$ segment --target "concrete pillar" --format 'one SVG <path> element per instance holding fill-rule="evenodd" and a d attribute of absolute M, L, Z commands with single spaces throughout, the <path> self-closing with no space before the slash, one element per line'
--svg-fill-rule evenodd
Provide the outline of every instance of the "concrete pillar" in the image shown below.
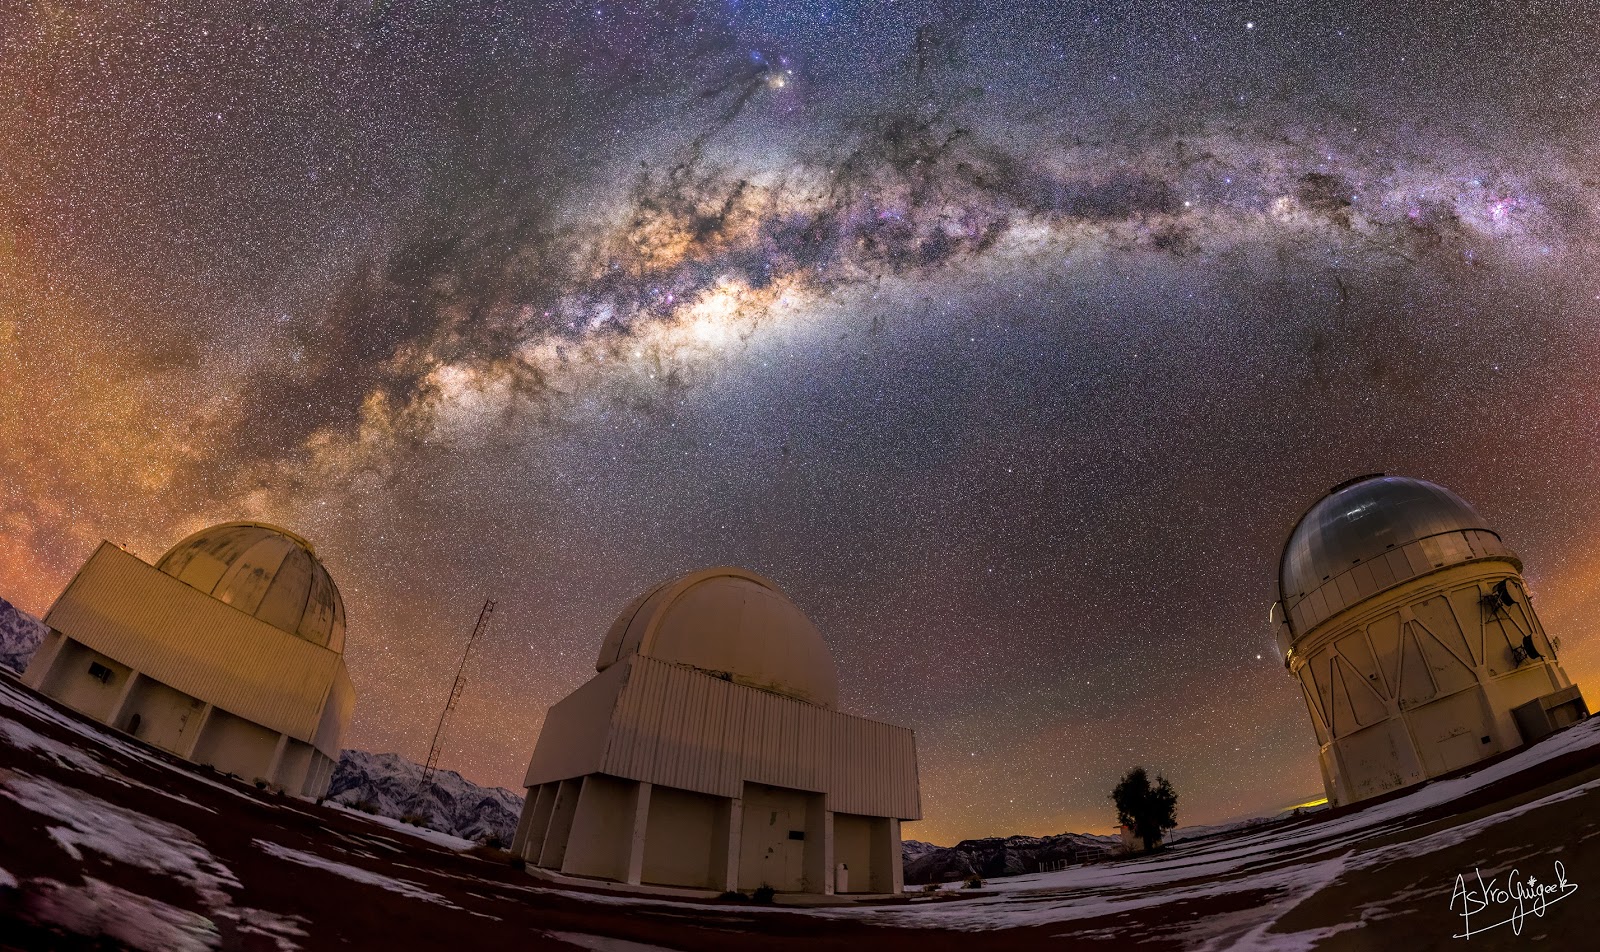
<path fill-rule="evenodd" d="M 715 884 L 719 882 L 724 891 L 738 890 L 739 881 L 743 808 L 743 798 L 728 798 L 717 816 L 714 831 L 715 842 L 721 845 L 721 852 L 713 858 L 712 877 Z"/>
<path fill-rule="evenodd" d="M 827 798 L 825 793 L 807 798 L 805 826 L 806 841 L 802 873 L 808 892 L 830 895 L 834 894 L 833 825 L 833 812 L 827 809 Z"/>
<path fill-rule="evenodd" d="M 542 786 L 525 789 L 525 795 L 524 806 L 519 815 L 518 823 L 510 847 L 510 851 L 513 856 L 521 856 L 528 839 L 528 829 L 531 823 L 538 794 L 542 790 Z"/>
<path fill-rule="evenodd" d="M 542 784 L 537 789 L 537 796 L 533 789 L 529 789 L 529 799 L 525 801 L 524 813 L 528 818 L 528 828 L 526 838 L 520 849 L 515 851 L 527 861 L 538 865 L 540 853 L 546 842 L 558 791 L 560 786 L 560 782 Z"/>
<path fill-rule="evenodd" d="M 110 710 L 105 722 L 109 726 L 122 731 L 120 723 L 123 712 L 136 684 L 142 676 L 139 672 L 130 669 L 129 674 Z"/>
<path fill-rule="evenodd" d="M 66 636 L 52 629 L 35 653 L 21 678 L 23 684 L 35 690 L 41 689 L 52 669 L 60 657 L 67 640 Z"/>
<path fill-rule="evenodd" d="M 563 874 L 607 879 L 619 882 L 638 882 L 634 877 L 642 870 L 645 826 L 649 804 L 649 785 L 637 781 L 600 774 L 584 776 L 560 868 Z"/>
<path fill-rule="evenodd" d="M 312 756 L 312 778 L 307 781 L 306 795 L 315 798 L 319 798 L 325 796 L 331 781 L 331 775 L 335 766 L 335 762 L 319 751 L 314 750 Z"/>
<path fill-rule="evenodd" d="M 635 784 L 633 813 L 631 818 L 629 851 L 625 883 L 635 885 L 641 884 L 652 787 L 650 782 L 639 782 Z"/>
<path fill-rule="evenodd" d="M 322 797 L 326 788 L 320 785 L 321 779 L 322 763 L 326 759 L 314 746 L 309 756 L 309 763 L 305 780 L 302 788 L 304 797 L 315 799 Z"/>
<path fill-rule="evenodd" d="M 888 819 L 889 833 L 889 848 L 890 860 L 889 867 L 892 873 L 891 890 L 892 894 L 900 894 L 904 892 L 904 879 L 901 823 L 901 819 L 892 817 Z"/>
<path fill-rule="evenodd" d="M 822 861 L 823 876 L 826 896 L 835 894 L 835 887 L 833 875 L 836 868 L 835 861 L 833 820 L 834 816 L 833 810 L 824 811 L 824 829 L 825 833 L 824 854 Z"/>
<path fill-rule="evenodd" d="M 287 734 L 280 733 L 272 755 L 269 762 L 264 778 L 268 783 L 282 786 L 279 773 L 289 738 Z"/>
<path fill-rule="evenodd" d="M 869 880 L 856 883 L 854 888 L 876 893 L 897 894 L 903 891 L 904 879 L 901 849 L 901 821 L 896 818 L 872 818 L 869 825 L 870 835 L 869 849 L 871 873 Z"/>
<path fill-rule="evenodd" d="M 558 785 L 550 820 L 536 865 L 546 868 L 558 869 L 562 867 L 572 826 L 583 785 L 583 777 L 561 781 Z"/>

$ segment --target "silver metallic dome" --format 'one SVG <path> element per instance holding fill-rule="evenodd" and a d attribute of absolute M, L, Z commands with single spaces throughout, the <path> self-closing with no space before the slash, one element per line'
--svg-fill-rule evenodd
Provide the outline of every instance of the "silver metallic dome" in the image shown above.
<path fill-rule="evenodd" d="M 179 542 L 157 562 L 156 568 L 215 598 L 281 630 L 341 653 L 345 638 L 345 613 L 341 595 L 308 541 L 289 531 L 263 522 L 228 522 L 199 531 Z"/>
<path fill-rule="evenodd" d="M 1491 531 L 1469 504 L 1447 489 L 1425 480 L 1380 474 L 1360 477 L 1335 487 L 1305 513 L 1288 538 L 1280 564 L 1280 594 L 1286 604 L 1308 594 L 1352 568 L 1409 543 L 1445 533 L 1467 530 Z"/>

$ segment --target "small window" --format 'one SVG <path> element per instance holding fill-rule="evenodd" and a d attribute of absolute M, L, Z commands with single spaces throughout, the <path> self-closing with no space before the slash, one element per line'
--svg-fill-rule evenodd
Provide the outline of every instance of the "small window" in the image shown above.
<path fill-rule="evenodd" d="M 112 670 L 107 667 L 96 662 L 91 662 L 88 671 L 90 677 L 99 681 L 103 684 L 109 683 L 113 675 Z"/>
<path fill-rule="evenodd" d="M 1486 735 L 1481 737 L 1481 744 L 1487 744 L 1491 743 L 1491 737 Z"/>
<path fill-rule="evenodd" d="M 793 840 L 799 840 L 803 841 L 805 838 L 805 834 L 803 830 L 790 830 L 788 833 L 788 839 Z"/>

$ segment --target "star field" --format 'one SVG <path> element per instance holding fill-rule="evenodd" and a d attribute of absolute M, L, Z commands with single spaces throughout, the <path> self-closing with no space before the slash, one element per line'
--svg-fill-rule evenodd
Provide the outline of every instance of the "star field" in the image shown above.
<path fill-rule="evenodd" d="M 545 709 L 589 677 L 603 631 L 630 598 L 659 579 L 702 566 L 734 562 L 775 578 L 814 620 L 836 653 L 845 709 L 917 730 L 925 820 L 905 832 L 920 840 L 1110 828 L 1109 788 L 1135 762 L 1173 778 L 1184 823 L 1281 809 L 1320 791 L 1311 725 L 1266 626 L 1279 547 L 1296 517 L 1333 483 L 1382 470 L 1438 480 L 1474 504 L 1525 560 L 1538 607 L 1580 685 L 1600 675 L 1597 456 L 1600 451 L 1600 261 L 1594 5 L 1453 4 L 1390 14 L 1353 5 L 714 2 L 652 4 L 338 3 L 291 13 L 263 4 L 25 5 L 0 18 L 0 533 L 0 593 L 41 614 L 102 537 L 153 560 L 188 531 L 224 519 L 261 517 L 313 538 L 349 605 L 348 661 L 361 699 L 347 745 L 421 757 L 482 598 L 501 606 L 448 734 L 444 766 L 516 789 Z"/>

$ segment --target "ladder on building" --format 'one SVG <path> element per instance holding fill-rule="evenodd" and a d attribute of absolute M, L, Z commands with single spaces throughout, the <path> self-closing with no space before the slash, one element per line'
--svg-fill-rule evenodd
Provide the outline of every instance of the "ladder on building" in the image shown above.
<path fill-rule="evenodd" d="M 412 798 L 413 802 L 417 801 L 429 787 L 438 767 L 444 728 L 449 714 L 455 709 L 464 689 L 466 669 L 474 648 L 490 626 L 497 602 L 491 597 L 484 603 L 473 631 L 467 643 L 448 697 L 438 720 L 420 782 Z"/>

